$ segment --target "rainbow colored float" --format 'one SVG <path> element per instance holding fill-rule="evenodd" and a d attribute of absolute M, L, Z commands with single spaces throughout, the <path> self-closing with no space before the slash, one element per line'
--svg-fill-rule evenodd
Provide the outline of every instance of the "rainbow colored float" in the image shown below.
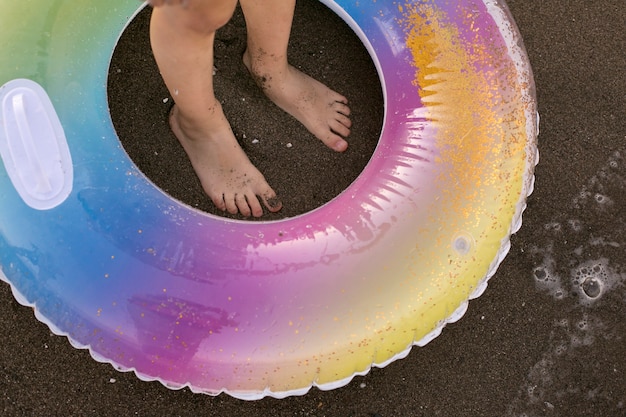
<path fill-rule="evenodd" d="M 222 219 L 192 209 L 161 192 L 137 169 L 122 148 L 109 117 L 106 93 L 107 69 L 116 41 L 138 7 L 130 0 L 0 0 L 0 153 L 0 276 L 11 285 L 16 298 L 57 334 L 67 336 L 75 347 L 88 348 L 95 359 L 169 386 L 211 394 L 223 392 L 244 399 L 302 394 L 314 386 L 327 390 L 344 385 L 357 375 L 406 355 L 413 345 L 424 345 L 465 312 L 468 300 L 481 294 L 509 247 L 509 235 L 519 229 L 527 195 L 531 192 L 537 155 L 537 116 L 531 70 L 517 28 L 502 0 L 323 1 L 355 30 L 372 55 L 383 85 L 386 112 L 379 144 L 368 166 L 351 186 L 324 207 L 294 218 L 273 222 L 247 222 Z"/>

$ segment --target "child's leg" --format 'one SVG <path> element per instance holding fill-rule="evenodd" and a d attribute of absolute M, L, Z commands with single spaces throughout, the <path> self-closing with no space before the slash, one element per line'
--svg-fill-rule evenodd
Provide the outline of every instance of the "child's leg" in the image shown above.
<path fill-rule="evenodd" d="M 350 113 L 346 98 L 289 65 L 287 58 L 287 48 L 295 6 L 295 0 L 239 0 L 246 20 L 248 35 L 248 45 L 244 57 L 244 62 L 259 85 L 270 99 L 277 105 L 300 121 L 309 131 L 331 148 L 337 151 L 344 151 L 348 145 L 344 138 L 350 134 L 351 121 L 348 117 Z"/>
<path fill-rule="evenodd" d="M 213 46 L 215 31 L 229 20 L 236 5 L 236 0 L 213 0 L 209 1 L 188 1 L 185 6 L 175 5 L 154 7 L 150 28 L 152 48 L 162 76 L 176 104 L 170 116 L 170 126 L 186 151 L 205 191 L 219 209 L 227 210 L 233 214 L 239 212 L 246 216 L 260 216 L 264 212 L 256 196 L 259 196 L 269 211 L 278 211 L 282 206 L 262 175 L 250 162 L 236 140 L 219 102 L 214 96 L 212 75 L 213 69 Z"/>

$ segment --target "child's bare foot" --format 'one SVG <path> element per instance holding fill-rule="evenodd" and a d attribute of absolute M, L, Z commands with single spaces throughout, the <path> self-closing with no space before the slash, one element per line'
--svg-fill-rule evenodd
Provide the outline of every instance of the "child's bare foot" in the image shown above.
<path fill-rule="evenodd" d="M 264 213 L 257 195 L 270 212 L 280 211 L 282 205 L 274 191 L 268 184 L 263 176 L 251 163 L 237 142 L 218 102 L 213 110 L 213 117 L 209 117 L 206 124 L 202 126 L 184 119 L 175 105 L 170 114 L 170 125 L 172 130 L 185 150 L 204 189 L 218 209 L 234 214 L 238 212 L 247 217 L 251 215 L 258 217 Z"/>
<path fill-rule="evenodd" d="M 350 110 L 347 104 L 347 99 L 316 80 L 298 70 L 290 65 L 266 65 L 274 59 L 260 51 L 257 59 L 253 59 L 247 49 L 242 60 L 259 86 L 274 103 L 301 122 L 309 131 L 334 151 L 342 152 L 347 149 L 348 143 L 343 139 L 350 134 L 351 122 L 349 118 Z"/>

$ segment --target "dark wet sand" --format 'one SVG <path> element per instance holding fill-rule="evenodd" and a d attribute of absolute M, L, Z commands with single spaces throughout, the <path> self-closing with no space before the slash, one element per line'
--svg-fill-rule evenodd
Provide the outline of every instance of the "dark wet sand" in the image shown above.
<path fill-rule="evenodd" d="M 284 209 L 274 214 L 267 212 L 260 220 L 275 220 L 304 213 L 323 205 L 348 187 L 365 167 L 376 146 L 382 125 L 383 111 L 382 91 L 374 65 L 359 39 L 340 18 L 319 2 L 301 2 L 298 8 L 290 41 L 290 57 L 292 64 L 349 98 L 353 124 L 349 149 L 344 153 L 338 153 L 327 148 L 298 122 L 269 101 L 256 85 L 241 60 L 245 48 L 246 31 L 243 16 L 238 9 L 232 20 L 218 32 L 215 47 L 215 90 L 236 137 L 254 165 L 261 171 L 282 200 Z M 230 215 L 217 210 L 205 194 L 184 151 L 169 129 L 166 116 L 174 103 L 161 78 L 151 53 L 148 34 L 150 9 L 144 9 L 119 42 L 111 63 L 109 86 L 109 99 L 112 119 L 125 149 L 138 166 L 153 182 L 175 198 L 203 211 L 230 218 L 243 219 L 240 215 Z"/>
<path fill-rule="evenodd" d="M 405 416 L 626 416 L 626 129 L 626 9 L 622 0 L 599 1 L 509 0 L 509 5 L 524 37 L 535 74 L 541 116 L 540 163 L 537 168 L 535 192 L 529 200 L 522 228 L 512 239 L 511 251 L 481 297 L 471 302 L 467 314 L 424 348 L 414 348 L 407 358 L 353 380 L 348 386 L 327 393 L 314 389 L 304 397 L 243 402 L 226 396 L 212 397 L 165 389 L 161 384 L 141 382 L 131 373 L 123 374 L 93 360 L 86 351 L 74 350 L 64 338 L 55 336 L 33 317 L 32 311 L 14 301 L 8 285 L 0 285 L 0 414 L 7 416 L 75 415 L 114 416 L 336 416 L 340 417 Z M 242 122 L 233 122 L 235 131 L 246 145 L 270 180 L 284 197 L 288 216 L 324 202 L 345 187 L 366 163 L 372 149 L 371 136 L 382 113 L 374 93 L 352 87 L 350 63 L 363 58 L 361 52 L 339 55 L 337 41 L 345 37 L 340 30 L 319 47 L 307 31 L 320 29 L 319 8 L 304 5 L 299 10 L 302 26 L 296 27 L 294 55 L 303 67 L 349 97 L 356 112 L 354 119 L 362 131 L 353 135 L 351 154 L 342 159 L 327 151 L 268 104 L 232 105 L 228 111 L 242 111 Z M 209 209 L 182 154 L 166 130 L 167 93 L 157 89 L 158 77 L 141 73 L 150 66 L 144 32 L 131 42 L 118 79 L 145 105 L 158 90 L 161 101 L 135 111 L 129 99 L 120 113 L 138 111 L 141 117 L 129 117 L 124 128 L 131 137 L 146 136 L 146 132 L 160 132 L 158 138 L 140 137 L 137 152 L 145 154 L 140 166 L 149 175 L 152 170 L 167 191 L 201 209 Z M 236 87 L 238 96 L 255 103 L 262 101 L 239 67 L 231 74 L 218 67 L 218 75 L 224 79 L 222 93 Z M 229 69 L 230 49 L 241 50 L 240 30 L 236 25 L 224 34 L 221 59 Z M 285 179 L 284 170 L 292 177 L 294 160 L 300 177 Z M 304 185 L 310 193 L 290 193 Z M 145 83 L 142 94 L 133 77 Z"/>

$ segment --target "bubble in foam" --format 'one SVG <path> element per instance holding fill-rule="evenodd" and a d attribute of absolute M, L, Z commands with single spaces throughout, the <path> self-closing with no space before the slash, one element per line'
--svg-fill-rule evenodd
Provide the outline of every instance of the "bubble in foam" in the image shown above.
<path fill-rule="evenodd" d="M 558 281 L 558 277 L 553 273 L 555 265 L 554 259 L 548 255 L 544 255 L 543 263 L 533 269 L 533 276 L 535 280 L 539 283 L 553 283 Z"/>
<path fill-rule="evenodd" d="M 596 301 L 602 298 L 604 294 L 611 290 L 618 283 L 619 274 L 617 274 L 609 268 L 607 259 L 601 259 L 588 261 L 573 269 L 571 274 L 573 287 L 578 294 L 581 302 L 588 304 Z"/>
<path fill-rule="evenodd" d="M 592 345 L 595 341 L 595 337 L 593 333 L 583 333 L 579 334 L 570 334 L 570 345 L 573 349 Z"/>
<path fill-rule="evenodd" d="M 588 277 L 581 285 L 583 291 L 588 297 L 592 298 L 596 298 L 600 296 L 602 292 L 602 282 L 597 279 L 592 277 Z"/>
<path fill-rule="evenodd" d="M 568 346 L 565 342 L 558 343 L 554 350 L 555 355 L 560 356 L 567 352 Z"/>
<path fill-rule="evenodd" d="M 548 231 L 558 232 L 561 231 L 561 224 L 558 222 L 551 222 L 544 225 L 544 229 Z"/>
<path fill-rule="evenodd" d="M 567 318 L 563 318 L 557 321 L 556 320 L 555 326 L 560 327 L 567 328 L 569 325 L 569 321 Z"/>
<path fill-rule="evenodd" d="M 554 271 L 555 262 L 550 256 L 546 256 L 542 265 L 536 267 L 533 271 L 533 277 L 538 288 L 547 292 L 556 299 L 563 299 L 566 293 L 561 286 L 561 279 Z"/>
<path fill-rule="evenodd" d="M 541 267 L 537 267 L 534 271 L 534 276 L 536 280 L 541 281 L 547 281 L 549 275 L 545 268 Z"/>
<path fill-rule="evenodd" d="M 582 229 L 582 224 L 580 220 L 576 219 L 572 219 L 568 221 L 568 224 L 572 230 L 576 232 L 580 232 Z"/>
<path fill-rule="evenodd" d="M 594 198 L 598 204 L 606 204 L 610 202 L 610 198 L 605 195 L 598 193 L 597 192 L 594 196 Z"/>

